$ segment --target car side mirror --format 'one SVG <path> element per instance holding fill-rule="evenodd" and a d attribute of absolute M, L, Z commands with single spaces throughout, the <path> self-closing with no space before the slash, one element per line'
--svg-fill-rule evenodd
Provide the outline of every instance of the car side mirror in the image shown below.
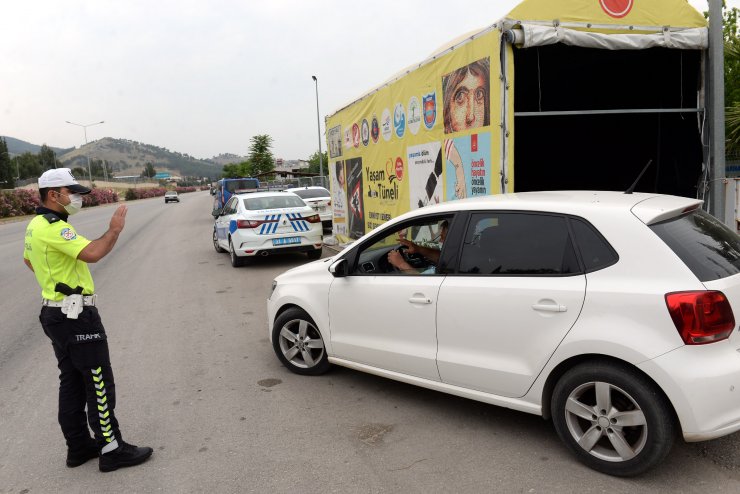
<path fill-rule="evenodd" d="M 218 218 L 222 214 L 222 210 L 221 208 L 217 208 L 212 211 L 212 215 L 214 218 Z"/>
<path fill-rule="evenodd" d="M 339 259 L 339 260 L 331 264 L 329 268 L 329 272 L 335 277 L 346 277 L 348 274 L 348 263 L 346 259 Z"/>

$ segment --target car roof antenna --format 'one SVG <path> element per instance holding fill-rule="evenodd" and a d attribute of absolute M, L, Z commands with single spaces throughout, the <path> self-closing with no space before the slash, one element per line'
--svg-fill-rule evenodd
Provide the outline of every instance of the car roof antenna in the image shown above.
<path fill-rule="evenodd" d="M 625 194 L 632 194 L 643 175 L 647 170 L 649 168 L 653 161 L 651 158 L 642 170 L 635 181 L 625 192 Z"/>

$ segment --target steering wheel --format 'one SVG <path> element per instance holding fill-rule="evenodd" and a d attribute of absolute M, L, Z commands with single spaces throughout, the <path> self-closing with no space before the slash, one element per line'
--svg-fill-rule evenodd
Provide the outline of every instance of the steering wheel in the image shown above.
<path fill-rule="evenodd" d="M 398 252 L 408 264 L 415 268 L 422 268 L 426 267 L 428 263 L 422 255 L 418 253 L 409 253 L 407 245 L 400 245 L 393 250 Z"/>

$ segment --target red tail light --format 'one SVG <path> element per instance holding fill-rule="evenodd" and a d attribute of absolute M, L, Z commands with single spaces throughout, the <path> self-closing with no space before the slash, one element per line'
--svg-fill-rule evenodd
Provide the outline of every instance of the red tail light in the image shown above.
<path fill-rule="evenodd" d="M 241 229 L 248 228 L 255 228 L 265 223 L 273 223 L 278 221 L 276 220 L 271 220 L 267 221 L 263 220 L 245 220 L 237 220 L 237 228 Z"/>
<path fill-rule="evenodd" d="M 317 223 L 321 221 L 320 218 L 321 217 L 317 214 L 315 214 L 304 218 L 307 222 L 312 223 Z"/>
<path fill-rule="evenodd" d="M 729 302 L 724 294 L 718 291 L 692 291 L 669 293 L 665 295 L 667 307 L 675 325 L 685 344 L 690 345 L 697 345 L 715 342 L 728 338 L 735 326 L 734 316 Z"/>

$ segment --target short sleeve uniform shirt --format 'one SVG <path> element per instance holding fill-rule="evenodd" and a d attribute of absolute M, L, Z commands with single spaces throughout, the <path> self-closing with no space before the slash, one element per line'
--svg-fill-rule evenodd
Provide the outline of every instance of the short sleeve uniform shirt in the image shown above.
<path fill-rule="evenodd" d="M 61 220 L 51 222 L 43 215 L 37 215 L 28 225 L 25 237 L 24 258 L 30 261 L 38 282 L 42 289 L 42 298 L 58 301 L 63 299 L 65 295 L 55 292 L 55 285 L 59 282 L 65 283 L 73 289 L 79 286 L 83 287 L 83 294 L 94 294 L 94 284 L 87 263 L 76 259 L 80 252 L 91 242 L 76 232 L 73 227 L 65 221 Z"/>

